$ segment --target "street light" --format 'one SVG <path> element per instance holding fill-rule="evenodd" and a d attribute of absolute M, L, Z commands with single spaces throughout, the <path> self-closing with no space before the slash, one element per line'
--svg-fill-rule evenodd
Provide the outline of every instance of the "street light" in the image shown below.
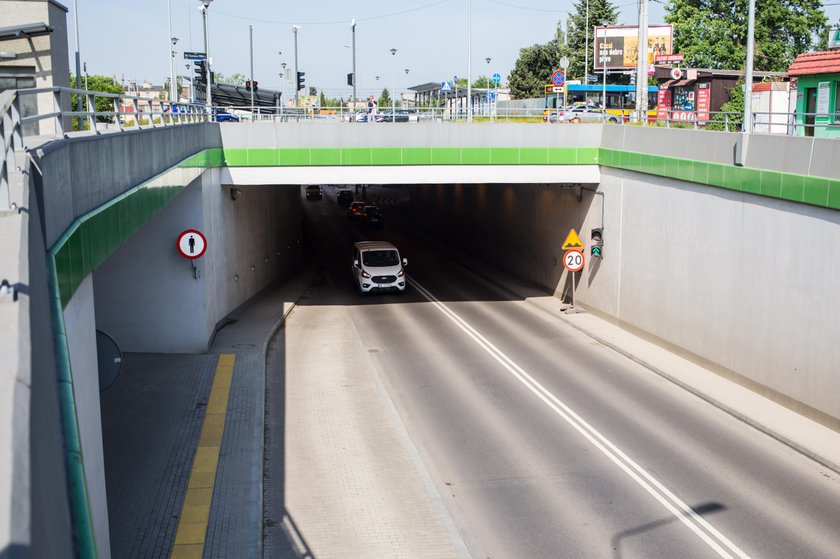
<path fill-rule="evenodd" d="M 607 96 L 606 89 L 606 79 L 607 71 L 606 67 L 607 57 L 607 53 L 603 51 L 606 40 L 606 28 L 609 23 L 608 19 L 602 22 L 603 30 L 603 37 L 598 50 L 603 60 L 603 66 L 602 70 L 603 74 L 602 78 L 603 80 L 602 97 L 604 122 L 606 122 Z"/>
<path fill-rule="evenodd" d="M 395 54 L 397 53 L 397 49 L 393 48 L 390 51 L 392 55 L 392 116 L 393 122 L 396 122 L 395 113 L 395 91 L 396 93 L 395 84 Z"/>
<path fill-rule="evenodd" d="M 491 86 L 492 82 L 490 74 L 490 63 L 492 59 L 490 57 L 486 57 L 485 60 L 488 65 L 488 73 L 487 77 L 488 81 L 488 114 L 490 114 L 492 121 L 492 116 L 490 108 L 492 102 L 491 97 Z"/>
<path fill-rule="evenodd" d="M 298 42 L 297 40 L 298 32 L 302 27 L 298 25 L 293 25 L 292 28 L 294 36 L 294 41 L 295 61 L 294 65 L 295 69 L 295 107 L 299 107 L 299 90 L 297 86 L 298 82 L 299 73 L 298 58 Z"/>
<path fill-rule="evenodd" d="M 407 77 L 409 73 L 409 69 L 406 68 L 404 71 L 405 71 L 406 77 L 406 83 L 405 87 L 406 91 L 406 94 L 408 94 L 408 82 Z M 401 95 L 401 107 L 403 104 L 403 99 Z"/>
<path fill-rule="evenodd" d="M 357 92 L 356 55 L 356 46 L 355 37 L 356 21 L 354 18 L 351 22 L 352 40 L 352 69 L 353 81 L 352 85 L 353 89 L 352 97 L 353 107 L 354 112 L 356 108 L 357 96 Z"/>
<path fill-rule="evenodd" d="M 212 107 L 212 92 L 211 88 L 212 84 L 212 77 L 211 60 L 209 48 L 209 33 L 207 21 L 207 14 L 209 7 L 213 0 L 200 0 L 202 6 L 198 9 L 202 10 L 204 34 L 204 48 L 206 59 L 206 68 L 207 72 L 206 81 L 206 105 L 210 112 L 210 120 L 212 121 L 214 118 Z"/>
<path fill-rule="evenodd" d="M 286 71 L 287 63 L 281 61 L 281 66 L 283 71 L 280 74 L 282 91 L 280 113 L 283 114 L 283 105 L 286 103 L 285 98 L 285 91 Z M 281 52 L 277 54 L 283 54 Z"/>
<path fill-rule="evenodd" d="M 175 54 L 176 56 L 175 46 L 179 39 L 175 37 L 171 37 L 171 53 L 170 68 L 171 72 L 170 95 L 170 101 L 178 101 L 179 93 L 177 89 L 177 84 L 175 66 Z"/>

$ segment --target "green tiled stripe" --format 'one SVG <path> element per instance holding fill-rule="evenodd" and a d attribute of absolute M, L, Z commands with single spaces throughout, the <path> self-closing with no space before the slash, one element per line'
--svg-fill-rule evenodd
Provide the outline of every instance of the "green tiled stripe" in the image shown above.
<path fill-rule="evenodd" d="M 62 307 L 66 306 L 85 277 L 101 264 L 158 211 L 165 206 L 201 173 L 188 174 L 184 184 L 167 184 L 161 180 L 169 171 L 160 177 L 151 180 L 121 195 L 75 221 L 50 251 L 55 261 L 58 290 Z M 183 162 L 176 168 L 191 168 L 202 169 L 210 167 L 210 163 L 221 162 L 221 149 L 215 154 L 208 150 Z"/>
<path fill-rule="evenodd" d="M 611 149 L 600 148 L 600 165 L 634 171 L 774 198 L 833 209 L 840 210 L 840 180 L 714 163 Z"/>
<path fill-rule="evenodd" d="M 415 147 L 401 148 L 378 147 L 370 148 L 224 148 L 221 165 L 232 167 L 301 166 L 372 166 L 427 165 L 521 165 L 598 164 L 600 156 L 599 148 L 541 147 Z"/>
<path fill-rule="evenodd" d="M 601 165 L 833 209 L 840 210 L 840 180 L 749 168 L 605 148 L 543 147 L 482 147 L 334 148 L 216 148 L 206 150 L 188 158 L 176 167 L 203 169 L 212 167 L 327 166 L 469 165 Z M 84 278 L 184 188 L 186 184 L 160 186 L 153 180 L 126 193 L 76 221 L 52 250 L 58 274 L 58 286 L 63 306 L 67 303 Z"/>

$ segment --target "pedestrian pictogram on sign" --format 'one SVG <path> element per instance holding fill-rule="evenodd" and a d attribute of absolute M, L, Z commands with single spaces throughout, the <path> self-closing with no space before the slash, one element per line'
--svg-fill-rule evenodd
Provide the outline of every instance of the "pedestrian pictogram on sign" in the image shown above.
<path fill-rule="evenodd" d="M 576 272 L 584 268 L 585 259 L 581 250 L 569 250 L 564 255 L 564 267 L 570 272 Z"/>
<path fill-rule="evenodd" d="M 201 257 L 207 249 L 207 241 L 203 234 L 197 230 L 191 229 L 183 232 L 179 235 L 177 243 L 178 249 L 182 256 L 189 259 L 195 259 Z"/>
<path fill-rule="evenodd" d="M 575 229 L 573 227 L 569 233 L 562 247 L 563 251 L 570 250 L 583 250 L 583 244 L 580 239 Z"/>

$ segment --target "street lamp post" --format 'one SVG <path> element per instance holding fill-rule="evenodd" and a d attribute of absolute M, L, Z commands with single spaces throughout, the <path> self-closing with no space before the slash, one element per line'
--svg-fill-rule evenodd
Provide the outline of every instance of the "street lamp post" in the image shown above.
<path fill-rule="evenodd" d="M 292 28 L 294 36 L 294 44 L 295 60 L 294 64 L 295 72 L 294 79 L 295 77 L 295 107 L 297 108 L 299 105 L 299 99 L 298 78 L 299 74 L 298 57 L 298 39 L 297 41 L 298 31 L 302 28 L 297 25 L 293 25 Z"/>
<path fill-rule="evenodd" d="M 455 95 L 453 105 L 453 109 L 456 120 L 458 116 L 458 104 L 459 100 L 458 95 L 458 79 L 457 75 L 453 75 L 453 80 L 455 87 Z"/>
<path fill-rule="evenodd" d="M 603 62 L 602 70 L 603 74 L 602 79 L 603 84 L 602 89 L 602 97 L 604 122 L 606 122 L 607 96 L 606 87 L 607 65 L 607 54 L 604 50 L 604 46 L 606 43 L 606 27 L 610 22 L 604 19 L 603 24 L 603 37 L 599 46 L 599 53 L 602 58 Z"/>
<path fill-rule="evenodd" d="M 352 40 L 352 69 L 353 81 L 352 85 L 353 91 L 352 95 L 353 109 L 351 110 L 355 111 L 356 107 L 357 97 L 357 84 L 356 61 L 356 39 L 355 37 L 356 21 L 354 18 L 351 22 Z"/>
<path fill-rule="evenodd" d="M 588 32 L 589 16 L 589 0 L 586 0 L 585 17 L 585 29 L 586 33 L 584 50 L 585 52 L 585 74 L 584 85 L 588 85 L 588 48 L 589 36 Z"/>
<path fill-rule="evenodd" d="M 408 93 L 408 75 L 410 70 L 407 68 L 403 71 L 405 71 L 406 77 L 406 82 L 405 86 L 406 92 L 406 96 Z M 401 108 L 403 104 L 403 98 L 401 95 Z"/>
<path fill-rule="evenodd" d="M 286 102 L 285 97 L 285 82 L 287 78 L 286 71 L 287 63 L 283 62 L 282 61 L 281 66 L 283 70 L 280 74 L 282 91 L 280 113 L 283 114 L 283 106 Z"/>
<path fill-rule="evenodd" d="M 749 4 L 748 15 L 747 57 L 746 63 L 745 80 L 744 112 L 742 130 L 743 134 L 749 134 L 752 130 L 752 117 L 751 106 L 753 82 L 754 49 L 755 17 L 755 0 L 750 0 Z"/>
<path fill-rule="evenodd" d="M 395 112 L 395 96 L 396 92 L 395 85 L 395 56 L 397 52 L 397 49 L 393 48 L 390 51 L 392 55 L 392 121 L 396 123 Z"/>
<path fill-rule="evenodd" d="M 81 84 L 81 62 L 79 46 L 79 35 L 78 12 L 77 1 L 75 0 L 73 9 L 74 13 L 75 43 L 75 57 L 76 79 L 76 88 L 79 89 Z M 83 106 L 82 95 L 77 95 L 77 110 L 81 112 Z M 79 120 L 80 124 L 81 120 Z"/>
<path fill-rule="evenodd" d="M 467 98 L 468 122 L 472 122 L 472 98 L 471 83 L 472 79 L 471 74 L 471 0 L 468 0 L 468 73 L 468 87 Z"/>
<path fill-rule="evenodd" d="M 249 36 L 250 58 L 250 78 L 251 82 L 250 93 L 251 111 L 252 119 L 255 115 L 254 88 L 254 76 L 253 53 L 253 26 L 249 24 Z"/>
<path fill-rule="evenodd" d="M 490 57 L 486 57 L 485 60 L 488 65 L 488 72 L 487 76 L 488 82 L 488 96 L 487 94 L 488 102 L 488 112 L 492 122 L 491 103 L 492 103 L 491 96 L 491 86 L 492 82 L 490 74 L 490 63 L 492 59 Z"/>
<path fill-rule="evenodd" d="M 206 60 L 206 68 L 207 72 L 206 81 L 206 106 L 210 113 L 210 121 L 214 120 L 214 117 L 212 107 L 212 92 L 211 88 L 212 84 L 212 77 L 211 60 L 209 48 L 209 34 L 207 20 L 207 14 L 209 7 L 213 0 L 199 0 L 203 3 L 201 9 L 203 18 L 204 40 L 204 48 Z"/>
<path fill-rule="evenodd" d="M 190 103 L 195 103 L 195 79 L 190 73 L 191 64 L 187 63 L 185 66 L 187 71 L 185 75 L 189 76 L 190 82 Z"/>
<path fill-rule="evenodd" d="M 175 67 L 175 57 L 176 55 L 175 46 L 179 39 L 175 37 L 171 37 L 171 52 L 170 69 L 171 73 L 170 92 L 170 102 L 177 102 L 179 96 L 177 87 L 177 83 Z"/>

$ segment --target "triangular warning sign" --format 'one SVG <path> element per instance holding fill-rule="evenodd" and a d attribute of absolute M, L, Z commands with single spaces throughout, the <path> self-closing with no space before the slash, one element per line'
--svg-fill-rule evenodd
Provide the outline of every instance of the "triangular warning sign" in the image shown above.
<path fill-rule="evenodd" d="M 575 229 L 573 227 L 569 233 L 562 247 L 563 250 L 580 250 L 584 248 L 582 243 Z"/>

